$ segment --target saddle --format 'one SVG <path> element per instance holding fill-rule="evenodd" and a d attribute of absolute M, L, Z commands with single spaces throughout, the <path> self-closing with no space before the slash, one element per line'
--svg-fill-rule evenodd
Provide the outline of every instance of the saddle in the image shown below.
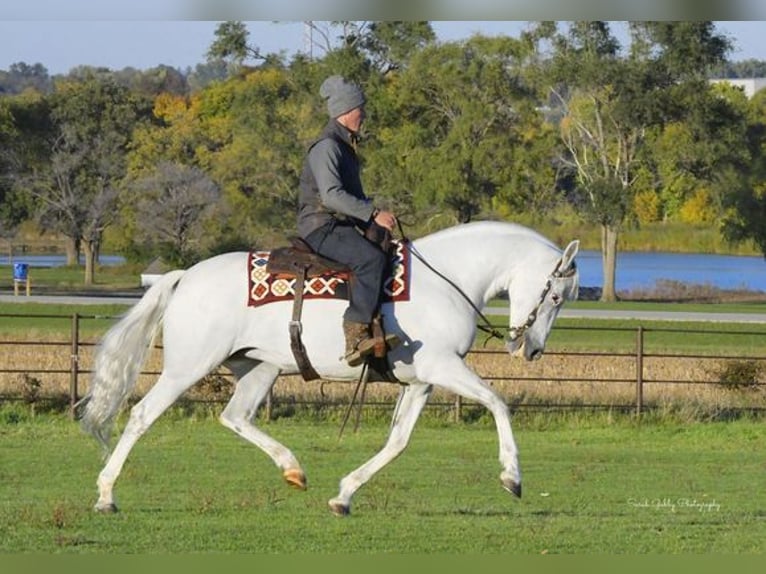
<path fill-rule="evenodd" d="M 305 280 L 310 278 L 327 275 L 336 275 L 350 284 L 354 279 L 351 269 L 347 266 L 317 254 L 308 243 L 299 237 L 289 237 L 290 246 L 277 248 L 271 251 L 266 268 L 268 273 L 290 279 L 295 278 L 293 310 L 289 326 L 291 349 L 302 376 L 306 382 L 320 378 L 311 364 L 301 338 L 302 326 L 301 321 Z M 380 344 L 376 344 L 373 354 L 375 358 L 382 359 L 386 354 L 386 348 L 379 311 L 372 320 L 372 334 Z M 390 245 L 390 233 L 385 235 L 379 243 L 388 252 Z"/>

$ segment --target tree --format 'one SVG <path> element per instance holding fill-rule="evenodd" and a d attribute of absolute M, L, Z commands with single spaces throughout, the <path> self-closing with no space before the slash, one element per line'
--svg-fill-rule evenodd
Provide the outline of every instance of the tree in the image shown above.
<path fill-rule="evenodd" d="M 50 140 L 51 127 L 47 102 L 43 95 L 35 91 L 27 91 L 22 94 L 0 98 L 0 235 L 10 242 L 15 236 L 20 224 L 32 218 L 35 210 L 34 200 L 27 184 L 29 175 L 48 165 L 49 151 L 47 145 Z"/>
<path fill-rule="evenodd" d="M 240 68 L 246 59 L 265 60 L 258 47 L 248 44 L 249 33 L 244 23 L 240 21 L 226 21 L 219 24 L 215 31 L 215 39 L 208 50 L 207 55 L 207 61 L 223 60 Z"/>
<path fill-rule="evenodd" d="M 638 22 L 630 24 L 631 40 L 629 53 L 625 56 L 606 22 L 571 22 L 567 31 L 560 34 L 552 23 L 539 24 L 529 36 L 539 46 L 543 40 L 551 42 L 552 54 L 547 69 L 556 104 L 562 108 L 561 136 L 565 151 L 560 160 L 576 175 L 578 197 L 575 205 L 586 218 L 599 224 L 602 231 L 602 256 L 604 273 L 602 300 L 615 300 L 616 256 L 619 232 L 632 210 L 635 183 L 643 165 L 642 154 L 649 128 L 687 117 L 702 104 L 708 91 L 705 73 L 711 66 L 723 61 L 729 46 L 725 39 L 715 34 L 712 22 Z M 683 108 L 678 104 L 684 98 L 693 108 Z M 701 94 L 697 100 L 691 94 Z"/>
<path fill-rule="evenodd" d="M 193 70 L 186 73 L 189 92 L 194 93 L 199 91 L 205 88 L 212 83 L 216 81 L 223 81 L 228 75 L 227 64 L 222 60 L 215 60 L 204 63 L 196 64 Z"/>
<path fill-rule="evenodd" d="M 27 64 L 23 62 L 18 62 L 11 65 L 8 71 L 0 70 L 0 94 L 20 94 L 29 90 L 35 91 L 41 94 L 46 94 L 52 91 L 53 84 L 46 67 L 39 63 L 32 65 Z"/>
<path fill-rule="evenodd" d="M 13 118 L 9 107 L 4 100 L 0 100 L 0 238 L 9 241 L 15 236 L 17 227 L 21 220 L 17 211 L 14 207 L 13 194 L 13 174 L 16 161 L 13 151 L 13 142 L 17 136 Z"/>
<path fill-rule="evenodd" d="M 514 38 L 488 38 L 477 36 L 466 42 L 429 45 L 414 55 L 403 70 L 386 75 L 383 89 L 370 98 L 370 132 L 375 135 L 371 146 L 363 146 L 366 159 L 365 173 L 370 187 L 378 193 L 382 191 L 401 213 L 417 211 L 432 217 L 448 217 L 451 221 L 468 222 L 480 214 L 516 200 L 521 173 L 531 174 L 533 139 L 542 133 L 543 116 L 534 106 L 534 101 L 522 76 L 522 63 L 528 54 L 528 47 Z M 551 161 L 539 176 L 552 176 L 554 167 Z M 534 189 L 541 180 L 531 178 L 527 181 Z"/>
<path fill-rule="evenodd" d="M 750 160 L 734 169 L 728 170 L 720 175 L 721 182 L 728 186 L 729 192 L 724 198 L 726 211 L 722 223 L 722 231 L 725 238 L 732 242 L 753 241 L 766 258 L 766 193 L 766 91 L 760 90 L 749 102 L 747 136 L 745 140 Z"/>
<path fill-rule="evenodd" d="M 131 186 L 131 191 L 135 193 L 135 216 L 142 222 L 139 227 L 138 240 L 157 245 L 163 258 L 169 263 L 184 266 L 194 263 L 198 252 L 195 248 L 203 234 L 206 216 L 214 211 L 216 204 L 220 197 L 219 189 L 211 179 L 200 169 L 166 161 L 161 161 L 153 172 L 134 181 Z"/>
<path fill-rule="evenodd" d="M 147 70 L 139 70 L 129 67 L 113 73 L 114 77 L 118 83 L 129 88 L 132 93 L 149 98 L 153 98 L 160 94 L 165 93 L 184 95 L 188 93 L 189 89 L 186 76 L 178 69 L 165 65 L 161 65 Z"/>
<path fill-rule="evenodd" d="M 381 21 L 371 23 L 368 28 L 368 32 L 360 36 L 361 48 L 368 54 L 373 67 L 379 70 L 383 74 L 404 67 L 417 52 L 436 40 L 436 36 L 429 22 L 425 21 Z"/>
<path fill-rule="evenodd" d="M 114 220 L 118 184 L 125 174 L 125 157 L 132 130 L 144 113 L 141 100 L 134 98 L 127 89 L 118 85 L 110 75 L 87 76 L 84 81 L 64 81 L 58 84 L 56 90 L 50 97 L 51 118 L 54 126 L 53 140 L 51 144 L 50 164 L 32 178 L 32 192 L 40 204 L 40 221 L 46 228 L 60 232 L 68 238 L 68 256 L 70 265 L 76 263 L 81 246 L 85 256 L 85 284 L 93 284 L 95 265 L 104 231 Z"/>

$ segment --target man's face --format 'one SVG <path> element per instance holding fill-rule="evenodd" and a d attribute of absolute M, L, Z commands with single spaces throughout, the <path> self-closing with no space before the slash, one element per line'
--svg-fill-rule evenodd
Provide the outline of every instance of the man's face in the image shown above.
<path fill-rule="evenodd" d="M 366 116 L 364 105 L 351 110 L 339 118 L 340 122 L 348 129 L 354 133 L 358 133 Z"/>

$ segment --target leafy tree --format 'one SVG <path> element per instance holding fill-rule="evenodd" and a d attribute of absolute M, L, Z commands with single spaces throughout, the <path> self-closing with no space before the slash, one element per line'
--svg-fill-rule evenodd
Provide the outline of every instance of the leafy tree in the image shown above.
<path fill-rule="evenodd" d="M 53 87 L 53 83 L 47 69 L 42 64 L 38 63 L 30 65 L 23 62 L 19 62 L 11 65 L 8 71 L 0 70 L 0 95 L 5 94 L 9 95 L 18 94 L 30 90 L 35 91 L 41 94 L 46 94 L 51 92 Z"/>
<path fill-rule="evenodd" d="M 722 222 L 722 233 L 727 240 L 734 242 L 752 241 L 766 258 L 766 201 L 766 91 L 760 90 L 749 102 L 747 136 L 745 140 L 750 159 L 746 164 L 724 172 L 720 176 L 721 183 L 727 186 L 729 190 L 724 199 L 725 215 Z"/>
<path fill-rule="evenodd" d="M 49 151 L 47 146 L 51 129 L 47 102 L 43 95 L 33 91 L 27 91 L 19 95 L 3 97 L 0 101 L 0 235 L 9 241 L 13 239 L 20 224 L 32 218 L 35 210 L 34 200 L 26 183 L 30 175 L 48 164 Z"/>
<path fill-rule="evenodd" d="M 20 222 L 17 211 L 13 207 L 12 192 L 13 166 L 14 162 L 12 141 L 16 138 L 16 131 L 9 107 L 4 100 L 0 100 L 0 238 L 10 241 L 15 235 L 17 227 Z"/>
<path fill-rule="evenodd" d="M 226 21 L 219 24 L 215 31 L 215 39 L 208 50 L 207 55 L 207 62 L 221 60 L 239 67 L 249 58 L 257 61 L 265 59 L 257 46 L 253 46 L 248 43 L 249 33 L 245 24 L 240 21 Z"/>
<path fill-rule="evenodd" d="M 222 60 L 213 60 L 205 63 L 196 64 L 193 70 L 187 72 L 186 76 L 189 90 L 190 93 L 195 93 L 205 88 L 213 82 L 224 80 L 228 75 L 228 71 L 226 62 Z"/>
<path fill-rule="evenodd" d="M 725 78 L 729 79 L 748 78 L 762 78 L 766 77 L 766 61 L 754 59 L 745 60 L 734 62 L 729 61 L 712 67 L 708 75 L 711 78 Z"/>
<path fill-rule="evenodd" d="M 188 94 L 189 88 L 186 76 L 176 68 L 164 65 L 144 70 L 139 70 L 128 67 L 114 73 L 115 81 L 129 88 L 132 93 L 151 99 L 161 94 L 166 93 L 178 95 Z"/>
<path fill-rule="evenodd" d="M 126 152 L 132 130 L 143 114 L 140 104 L 127 89 L 117 84 L 110 75 L 89 76 L 83 81 L 64 81 L 58 84 L 56 90 L 50 97 L 51 116 L 54 127 L 54 138 L 51 144 L 50 164 L 32 179 L 32 192 L 40 204 L 40 220 L 44 227 L 61 233 L 68 238 L 68 255 L 71 263 L 75 263 L 81 245 L 85 256 L 85 285 L 94 281 L 95 265 L 104 231 L 113 222 L 118 183 L 124 177 Z"/>
<path fill-rule="evenodd" d="M 284 236 L 294 231 L 300 172 L 306 145 L 319 131 L 311 129 L 326 118 L 326 113 L 314 114 L 310 95 L 296 88 L 287 72 L 279 69 L 266 68 L 253 71 L 243 78 L 234 78 L 206 92 L 199 105 L 205 132 L 220 145 L 206 153 L 201 164 L 222 187 L 228 210 L 224 228 L 250 246 L 263 242 L 271 243 L 284 241 Z"/>
<path fill-rule="evenodd" d="M 168 263 L 185 266 L 195 262 L 199 251 L 196 245 L 202 236 L 206 217 L 214 212 L 216 204 L 220 197 L 219 188 L 201 169 L 171 162 L 161 161 L 153 172 L 133 181 L 130 186 L 135 198 L 135 213 L 141 224 L 138 230 L 138 240 L 157 246 L 161 255 Z"/>
<path fill-rule="evenodd" d="M 727 184 L 722 186 L 718 176 L 729 167 L 745 168 L 749 162 L 749 150 L 742 143 L 746 138 L 747 100 L 741 91 L 725 84 L 715 84 L 688 99 L 685 117 L 647 131 L 648 144 L 643 151 L 644 166 L 652 171 L 652 182 L 659 206 L 658 219 L 665 221 L 681 221 L 694 224 L 709 224 L 721 217 L 724 198 L 730 191 Z"/>
<path fill-rule="evenodd" d="M 368 28 L 368 33 L 361 35 L 361 48 L 368 54 L 373 67 L 385 74 L 393 70 L 403 68 L 417 52 L 436 40 L 436 36 L 429 22 L 425 21 L 382 21 L 371 23 Z"/>
<path fill-rule="evenodd" d="M 535 190 L 544 176 L 554 177 L 552 162 L 543 167 L 546 162 L 530 152 L 535 146 L 532 140 L 543 133 L 543 116 L 534 107 L 534 102 L 522 76 L 522 63 L 528 54 L 526 45 L 512 38 L 493 39 L 477 36 L 466 42 L 428 45 L 412 57 L 406 68 L 386 78 L 385 87 L 371 102 L 371 132 L 375 134 L 375 147 L 369 151 L 365 148 L 368 176 L 372 189 L 385 191 L 390 201 L 406 212 L 427 212 L 429 217 L 448 217 L 452 221 L 465 222 L 494 207 L 520 200 L 517 195 L 522 179 Z M 539 178 L 532 176 L 532 163 L 544 168 Z"/>
<path fill-rule="evenodd" d="M 715 34 L 712 22 L 636 22 L 630 24 L 631 40 L 629 53 L 624 56 L 606 21 L 571 22 L 566 31 L 559 34 L 556 24 L 544 23 L 533 29 L 530 38 L 540 47 L 542 39 L 551 43 L 552 55 L 547 69 L 556 101 L 563 111 L 560 129 L 566 152 L 561 159 L 576 176 L 578 196 L 577 207 L 586 218 L 600 225 L 602 232 L 603 287 L 602 300 L 614 300 L 617 244 L 620 230 L 631 214 L 634 203 L 635 184 L 642 171 L 647 132 L 653 126 L 661 126 L 675 119 L 685 119 L 711 102 L 705 74 L 714 65 L 723 61 L 729 46 L 724 38 Z M 681 101 L 690 104 L 691 108 L 682 108 Z"/>

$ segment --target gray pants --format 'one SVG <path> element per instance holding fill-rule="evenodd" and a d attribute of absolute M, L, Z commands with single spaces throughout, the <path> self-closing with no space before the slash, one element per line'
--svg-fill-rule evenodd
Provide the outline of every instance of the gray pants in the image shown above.
<path fill-rule="evenodd" d="M 378 305 L 388 257 L 378 246 L 368 240 L 351 224 L 338 222 L 326 225 L 314 231 L 304 239 L 318 254 L 348 266 L 353 272 L 354 276 L 350 283 L 350 304 L 344 314 L 344 319 L 351 322 L 370 323 Z"/>

